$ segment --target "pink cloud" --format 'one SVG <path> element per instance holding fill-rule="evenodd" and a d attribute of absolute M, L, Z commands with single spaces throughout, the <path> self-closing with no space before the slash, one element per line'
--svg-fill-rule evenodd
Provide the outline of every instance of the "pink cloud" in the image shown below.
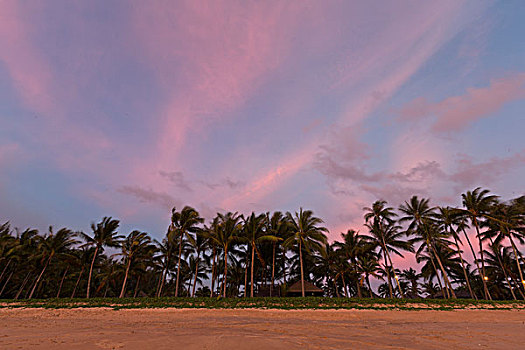
<path fill-rule="evenodd" d="M 465 94 L 449 97 L 439 102 L 434 103 L 429 101 L 423 97 L 418 98 L 410 102 L 398 112 L 402 120 L 416 120 L 434 116 L 435 120 L 431 129 L 438 133 L 462 130 L 475 121 L 488 117 L 500 110 L 505 104 L 514 100 L 525 98 L 525 73 L 516 73 L 503 78 L 493 79 L 488 87 L 476 88 L 468 88 Z"/>
<path fill-rule="evenodd" d="M 457 168 L 450 174 L 449 178 L 457 184 L 457 189 L 461 190 L 472 187 L 479 186 L 485 186 L 499 179 L 502 175 L 506 174 L 514 169 L 525 166 L 525 152 L 521 152 L 505 157 L 494 157 L 482 162 L 476 162 L 470 157 L 463 155 L 456 161 Z"/>
<path fill-rule="evenodd" d="M 155 157 L 151 160 L 153 167 L 181 161 L 180 152 L 186 144 L 188 135 L 206 135 L 213 123 L 229 117 L 230 113 L 243 104 L 264 81 L 267 73 L 278 66 L 287 48 L 284 44 L 296 21 L 289 10 L 289 16 L 282 18 L 285 6 L 259 2 L 246 3 L 244 7 L 230 1 L 219 1 L 207 3 L 188 1 L 174 5 L 171 1 L 157 2 L 155 6 L 138 4 L 134 9 L 134 23 L 136 34 L 140 38 L 150 65 L 156 71 L 158 80 L 168 94 L 161 116 Z"/>
<path fill-rule="evenodd" d="M 16 1 L 2 1 L 0 4 L 0 46 L 3 48 L 0 51 L 0 59 L 6 67 L 9 74 L 12 80 L 12 84 L 18 92 L 24 104 L 32 109 L 51 114 L 55 109 L 55 102 L 50 92 L 53 77 L 48 67 L 43 63 L 41 58 L 31 43 L 30 36 L 30 30 L 25 24 L 28 18 L 24 18 L 24 12 L 19 9 L 19 3 Z"/>

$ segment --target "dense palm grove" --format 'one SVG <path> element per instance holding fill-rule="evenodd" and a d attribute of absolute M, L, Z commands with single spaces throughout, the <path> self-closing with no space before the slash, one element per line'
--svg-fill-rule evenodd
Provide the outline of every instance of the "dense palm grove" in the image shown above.
<path fill-rule="evenodd" d="M 220 213 L 207 224 L 196 210 L 188 206 L 179 211 L 173 208 L 171 222 L 163 241 L 154 240 L 147 232 L 135 231 L 123 236 L 119 231 L 119 221 L 108 216 L 91 225 L 91 233 L 75 232 L 67 228 L 41 233 L 34 229 L 13 229 L 8 222 L 0 226 L 0 298 L 6 299 L 102 297 L 220 296 L 227 297 L 242 297 L 286 295 L 287 287 L 299 281 L 304 296 L 306 280 L 325 290 L 325 295 L 333 297 L 439 298 L 506 299 L 525 299 L 524 261 L 520 249 L 525 237 L 525 196 L 504 202 L 487 190 L 478 189 L 462 194 L 462 208 L 433 207 L 428 199 L 413 197 L 394 210 L 384 201 L 377 201 L 364 210 L 365 233 L 349 230 L 341 235 L 341 240 L 329 244 L 323 222 L 311 211 L 302 209 L 294 213 L 266 213 L 244 216 L 237 213 Z M 414 253 L 419 269 L 399 270 L 394 263 Z M 380 281 L 378 288 L 373 288 L 371 281 Z"/>

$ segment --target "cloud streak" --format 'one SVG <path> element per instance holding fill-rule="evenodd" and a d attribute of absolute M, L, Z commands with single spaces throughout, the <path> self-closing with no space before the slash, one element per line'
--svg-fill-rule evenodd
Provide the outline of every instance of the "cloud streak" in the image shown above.
<path fill-rule="evenodd" d="M 426 98 L 422 97 L 416 99 L 408 103 L 400 109 L 399 114 L 402 121 L 416 121 L 431 117 L 433 121 L 431 128 L 433 132 L 438 133 L 455 132 L 463 130 L 471 124 L 481 119 L 489 117 L 502 108 L 505 104 L 515 100 L 525 98 L 525 73 L 518 73 L 516 74 L 510 74 L 506 77 L 491 80 L 490 85 L 486 87 L 478 88 L 468 88 L 464 94 L 449 97 L 439 102 L 429 102 Z"/>

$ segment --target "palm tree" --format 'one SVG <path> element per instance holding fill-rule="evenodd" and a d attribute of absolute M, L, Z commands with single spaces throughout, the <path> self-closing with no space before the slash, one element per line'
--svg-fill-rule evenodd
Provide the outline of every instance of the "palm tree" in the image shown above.
<path fill-rule="evenodd" d="M 483 284 L 486 299 L 492 299 L 486 283 L 486 277 L 483 251 L 482 238 L 480 235 L 479 222 L 479 218 L 486 214 L 491 205 L 495 203 L 498 197 L 494 195 L 489 195 L 490 191 L 488 190 L 483 190 L 479 187 L 462 195 L 462 199 L 463 205 L 466 209 L 464 214 L 468 215 L 476 230 L 476 235 L 478 239 L 482 270 L 481 271 L 482 275 L 481 277 Z"/>
<path fill-rule="evenodd" d="M 248 243 L 251 249 L 251 263 L 250 274 L 251 278 L 250 289 L 250 297 L 254 297 L 254 270 L 255 252 L 263 265 L 264 265 L 264 260 L 259 249 L 256 246 L 262 242 L 277 242 L 280 238 L 265 231 L 267 224 L 267 217 L 264 213 L 257 216 L 253 211 L 248 218 L 244 220 L 244 237 Z"/>
<path fill-rule="evenodd" d="M 39 241 L 38 247 L 41 252 L 41 263 L 44 263 L 42 270 L 33 286 L 28 298 L 31 299 L 43 275 L 53 258 L 54 257 L 60 258 L 68 254 L 71 247 L 77 243 L 71 230 L 64 228 L 58 230 L 55 235 L 51 226 L 48 235 L 44 237 L 38 237 Z"/>
<path fill-rule="evenodd" d="M 185 206 L 180 212 L 176 212 L 176 208 L 173 208 L 170 229 L 175 232 L 179 239 L 179 251 L 175 292 L 175 297 L 178 297 L 179 286 L 180 272 L 182 251 L 182 247 L 184 236 L 193 244 L 193 238 L 190 233 L 196 233 L 199 229 L 198 225 L 203 223 L 204 220 L 195 209 L 189 206 Z"/>
<path fill-rule="evenodd" d="M 521 202 L 525 200 L 525 196 L 512 200 L 510 204 L 498 203 L 491 207 L 489 215 L 485 215 L 490 221 L 488 225 L 491 231 L 495 231 L 496 235 L 495 244 L 499 244 L 506 239 L 510 242 L 513 252 L 520 279 L 521 288 L 525 289 L 525 280 L 519 260 L 521 254 L 516 246 L 515 239 L 522 244 L 525 242 L 525 208 Z"/>
<path fill-rule="evenodd" d="M 156 240 L 154 241 L 157 246 L 160 253 L 159 258 L 161 259 L 162 269 L 158 285 L 156 292 L 156 297 L 161 297 L 163 289 L 165 284 L 166 278 L 170 269 L 171 259 L 173 255 L 174 251 L 174 238 L 173 231 L 169 230 L 168 231 L 165 238 L 160 242 Z"/>
<path fill-rule="evenodd" d="M 226 297 L 227 286 L 226 282 L 228 270 L 228 250 L 231 244 L 239 240 L 242 229 L 242 225 L 241 223 L 242 217 L 237 212 L 233 213 L 229 212 L 226 215 L 218 213 L 219 221 L 216 230 L 213 234 L 208 236 L 212 241 L 223 248 L 224 260 L 224 266 L 223 283 L 222 287 L 223 291 L 223 297 Z"/>
<path fill-rule="evenodd" d="M 430 257 L 433 255 L 440 267 L 447 290 L 451 293 L 453 298 L 457 298 L 441 261 L 438 255 L 436 254 L 435 241 L 443 236 L 436 228 L 433 222 L 436 217 L 435 208 L 429 206 L 429 199 L 423 199 L 419 200 L 418 196 L 413 196 L 410 201 L 405 203 L 399 207 L 399 210 L 406 215 L 401 217 L 399 221 L 401 222 L 410 222 L 407 231 L 407 235 L 414 234 L 418 236 L 417 241 L 421 241 L 423 242 L 422 246 L 426 248 Z M 430 260 L 435 267 L 432 257 Z"/>
<path fill-rule="evenodd" d="M 193 297 L 195 296 L 196 286 L 199 274 L 199 269 L 201 265 L 201 261 L 200 260 L 202 252 L 207 248 L 209 239 L 203 232 L 199 231 L 196 235 L 194 242 L 193 248 L 196 254 L 194 265 L 195 269 L 193 286 L 193 290 L 191 296 Z"/>
<path fill-rule="evenodd" d="M 374 277 L 379 278 L 379 273 L 380 268 L 377 255 L 372 250 L 367 254 L 359 255 L 357 258 L 357 266 L 358 276 L 363 276 L 364 280 L 366 281 L 369 292 L 370 298 L 373 298 L 373 292 L 370 283 L 370 276 Z M 358 280 L 358 284 L 362 284 L 362 282 Z"/>
<path fill-rule="evenodd" d="M 390 225 L 394 223 L 397 215 L 391 207 L 387 207 L 387 202 L 383 200 L 377 200 L 370 208 L 366 207 L 362 209 L 365 210 L 364 220 L 366 224 L 373 235 L 372 241 L 376 243 L 381 249 L 384 254 L 385 270 L 387 273 L 387 279 L 390 297 L 393 298 L 393 293 L 391 279 L 389 269 L 385 268 L 388 264 L 388 250 L 385 245 L 384 239 L 385 225 Z M 400 288 L 399 284 L 397 288 Z"/>
<path fill-rule="evenodd" d="M 305 297 L 303 259 L 303 247 L 308 253 L 312 250 L 321 250 L 323 246 L 322 245 L 327 243 L 327 238 L 325 234 L 329 230 L 324 227 L 320 226 L 324 221 L 314 216 L 311 210 L 304 211 L 301 207 L 299 212 L 295 212 L 294 216 L 288 212 L 287 216 L 290 223 L 293 234 L 284 241 L 284 245 L 289 247 L 295 244 L 298 245 L 299 257 L 300 264 L 301 284 L 302 296 Z"/>
<path fill-rule="evenodd" d="M 279 241 L 283 241 L 289 236 L 290 232 L 290 225 L 286 216 L 280 211 L 276 211 L 270 216 L 267 212 L 267 229 L 268 233 L 278 238 Z M 275 277 L 275 270 L 276 248 L 278 241 L 273 239 L 272 244 L 272 271 L 271 275 L 270 296 L 271 297 L 273 293 Z"/>
<path fill-rule="evenodd" d="M 366 236 L 361 235 L 354 230 L 350 229 L 345 233 L 341 233 L 342 239 L 343 237 L 343 242 L 336 242 L 336 245 L 341 253 L 347 261 L 351 263 L 353 270 L 357 277 L 356 284 L 358 296 L 360 298 L 362 297 L 361 284 L 361 276 L 358 270 L 358 266 L 357 262 L 358 256 L 362 255 L 366 255 L 368 251 L 374 248 L 372 244 L 367 240 Z"/>
<path fill-rule="evenodd" d="M 120 223 L 119 220 L 113 219 L 110 217 L 104 217 L 100 223 L 91 223 L 91 227 L 93 234 L 93 238 L 81 232 L 80 235 L 86 242 L 83 246 L 94 246 L 96 247 L 94 252 L 90 267 L 87 287 L 86 298 L 90 298 L 90 288 L 92 277 L 93 267 L 99 251 L 103 251 L 104 247 L 116 248 L 120 246 L 120 240 L 124 237 L 116 233 Z"/>
<path fill-rule="evenodd" d="M 400 275 L 402 279 L 410 284 L 410 289 L 412 299 L 413 298 L 418 298 L 420 290 L 418 280 L 422 277 L 420 276 L 422 275 L 412 268 L 408 268 L 410 269 L 403 270 L 401 274 Z"/>
<path fill-rule="evenodd" d="M 146 232 L 142 232 L 135 230 L 128 235 L 122 243 L 121 249 L 122 249 L 121 253 L 117 254 L 123 256 L 126 263 L 126 267 L 124 279 L 119 297 L 123 298 L 125 294 L 128 277 L 131 265 L 134 261 L 151 258 L 156 250 L 156 247 L 152 243 L 151 239 Z"/>
<path fill-rule="evenodd" d="M 449 235 L 453 237 L 457 252 L 460 259 L 461 265 L 468 290 L 472 299 L 477 299 L 477 295 L 473 291 L 471 285 L 470 280 L 464 260 L 462 256 L 462 251 L 459 245 L 461 241 L 458 234 L 456 229 L 454 229 L 454 226 L 459 227 L 457 228 L 464 226 L 464 221 L 462 220 L 461 213 L 456 209 L 448 207 L 438 207 L 437 217 L 439 225 L 441 225 L 443 230 L 447 236 Z"/>

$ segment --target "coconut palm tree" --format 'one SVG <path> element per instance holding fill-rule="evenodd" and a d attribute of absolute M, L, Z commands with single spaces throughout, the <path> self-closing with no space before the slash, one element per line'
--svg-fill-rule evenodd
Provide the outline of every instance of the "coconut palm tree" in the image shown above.
<path fill-rule="evenodd" d="M 171 221 L 170 230 L 174 232 L 179 239 L 179 252 L 177 268 L 177 273 L 175 291 L 175 297 L 177 297 L 179 289 L 180 272 L 182 252 L 183 239 L 187 238 L 192 245 L 194 240 L 191 234 L 196 233 L 199 229 L 198 225 L 202 224 L 204 220 L 195 209 L 189 206 L 185 206 L 180 212 L 176 212 L 176 208 L 173 208 Z"/>
<path fill-rule="evenodd" d="M 324 227 L 320 226 L 324 222 L 319 218 L 315 217 L 312 211 L 300 208 L 300 212 L 295 212 L 295 216 L 288 212 L 287 214 L 288 220 L 291 226 L 292 235 L 284 241 L 283 245 L 289 247 L 296 244 L 299 252 L 302 297 L 305 297 L 303 259 L 303 248 L 308 252 L 315 250 L 319 251 L 323 248 L 323 244 L 326 244 L 327 238 L 325 234 L 329 231 Z"/>
<path fill-rule="evenodd" d="M 43 267 L 34 284 L 28 298 L 31 299 L 45 271 L 54 257 L 59 258 L 59 259 L 70 253 L 70 249 L 74 244 L 79 243 L 74 239 L 74 234 L 70 229 L 63 228 L 54 233 L 51 226 L 49 229 L 49 234 L 43 237 L 38 236 L 38 245 L 41 258 L 40 260 Z"/>
<path fill-rule="evenodd" d="M 123 256 L 123 259 L 126 265 L 125 274 L 119 298 L 125 297 L 126 286 L 131 265 L 135 262 L 146 259 L 152 258 L 157 249 L 152 243 L 151 239 L 147 233 L 134 230 L 126 237 L 121 246 L 121 252 L 115 255 Z"/>
<path fill-rule="evenodd" d="M 101 222 L 96 224 L 92 222 L 91 226 L 93 237 L 80 232 L 80 236 L 87 242 L 82 246 L 95 246 L 95 249 L 91 263 L 89 273 L 87 287 L 86 298 L 90 298 L 90 289 L 94 264 L 98 253 L 103 251 L 105 247 L 116 248 L 120 246 L 120 240 L 124 237 L 120 235 L 119 236 L 117 231 L 120 223 L 119 220 L 113 219 L 110 217 L 104 217 Z"/>
<path fill-rule="evenodd" d="M 447 207 L 438 207 L 437 218 L 439 224 L 441 229 L 445 232 L 445 236 L 451 236 L 454 240 L 457 252 L 460 259 L 462 269 L 467 287 L 469 291 L 471 298 L 477 300 L 477 295 L 473 291 L 471 285 L 469 276 L 467 272 L 467 267 L 462 255 L 462 251 L 459 244 L 461 241 L 456 229 L 454 227 L 460 228 L 465 224 L 461 214 L 458 210 L 453 208 Z"/>
<path fill-rule="evenodd" d="M 194 267 L 194 271 L 195 271 L 194 275 L 193 288 L 191 296 L 193 297 L 195 296 L 196 286 L 198 280 L 199 274 L 199 270 L 202 266 L 201 259 L 201 253 L 205 251 L 208 246 L 209 239 L 202 231 L 198 231 L 195 238 L 193 247 L 196 256 L 193 265 L 191 263 L 190 266 Z M 206 261 L 206 255 L 205 258 Z"/>
<path fill-rule="evenodd" d="M 227 287 L 226 280 L 227 282 L 228 268 L 228 250 L 233 243 L 241 239 L 242 225 L 242 217 L 237 212 L 233 213 L 229 212 L 225 214 L 218 214 L 218 223 L 213 234 L 208 236 L 212 242 L 214 242 L 223 249 L 224 259 L 224 270 L 222 287 L 223 293 L 223 297 L 226 297 Z"/>
<path fill-rule="evenodd" d="M 267 227 L 266 229 L 268 233 L 278 238 L 278 240 L 272 240 L 272 268 L 271 277 L 270 294 L 270 298 L 273 294 L 275 279 L 275 272 L 276 248 L 279 241 L 284 241 L 290 234 L 290 225 L 286 216 L 280 211 L 276 211 L 270 216 L 267 212 Z M 284 248 L 283 251 L 284 254 Z"/>
<path fill-rule="evenodd" d="M 384 256 L 385 269 L 387 276 L 387 280 L 389 287 L 390 297 L 393 297 L 390 270 L 392 272 L 401 297 L 404 297 L 399 280 L 390 255 L 391 252 L 403 258 L 401 250 L 412 252 L 414 251 L 412 243 L 401 238 L 405 233 L 401 231 L 401 227 L 395 223 L 395 217 L 397 216 L 391 207 L 387 207 L 386 201 L 376 201 L 371 208 L 364 208 L 365 212 L 365 225 L 369 230 L 369 235 L 367 239 L 372 242 L 375 246 L 379 248 L 380 252 Z"/>
<path fill-rule="evenodd" d="M 410 296 L 413 298 L 418 298 L 419 296 L 420 291 L 419 284 L 418 280 L 422 277 L 421 274 L 412 268 L 408 268 L 410 269 L 403 270 L 400 274 L 401 279 L 410 284 Z"/>
<path fill-rule="evenodd" d="M 496 236 L 494 244 L 499 245 L 506 239 L 510 242 L 519 275 L 521 288 L 525 291 L 525 279 L 521 268 L 520 257 L 521 254 L 515 242 L 516 239 L 521 244 L 525 244 L 525 210 L 524 205 L 520 202 L 525 201 L 525 197 L 521 197 L 512 200 L 509 204 L 502 203 L 498 203 L 491 206 L 490 211 L 486 216 L 489 220 L 488 224 L 489 230 L 493 232 L 492 236 Z"/>
<path fill-rule="evenodd" d="M 373 242 L 380 248 L 384 255 L 385 269 L 387 273 L 387 280 L 391 299 L 393 296 L 392 284 L 389 269 L 387 267 L 389 259 L 391 261 L 384 237 L 388 226 L 394 226 L 396 214 L 393 208 L 387 206 L 387 202 L 383 200 L 379 200 L 373 203 L 372 207 L 366 207 L 362 209 L 365 211 L 364 220 L 365 218 L 365 224 L 369 229 L 372 235 L 371 240 Z M 397 276 L 394 276 L 398 287 L 400 290 L 400 286 L 398 282 Z M 403 295 L 401 289 L 400 291 L 401 295 Z"/>
<path fill-rule="evenodd" d="M 456 296 L 447 274 L 441 261 L 436 252 L 435 243 L 440 238 L 444 238 L 445 235 L 440 232 L 434 224 L 436 217 L 435 208 L 429 206 L 429 199 L 419 199 L 416 195 L 410 198 L 410 202 L 406 202 L 399 207 L 399 209 L 405 216 L 401 217 L 399 221 L 401 223 L 408 222 L 407 235 L 412 234 L 417 236 L 416 241 L 420 241 L 424 243 L 420 246 L 427 248 L 429 257 L 433 256 L 438 263 L 443 277 L 446 289 L 451 293 L 452 297 L 456 299 Z M 435 268 L 435 266 L 432 257 L 430 260 Z M 437 268 L 436 271 L 437 276 Z"/>
<path fill-rule="evenodd" d="M 250 274 L 251 278 L 250 289 L 250 297 L 254 297 L 254 269 L 255 253 L 256 253 L 263 267 L 265 263 L 260 251 L 257 247 L 257 245 L 263 242 L 276 242 L 280 240 L 280 238 L 265 231 L 267 224 L 267 217 L 264 213 L 257 216 L 252 212 L 250 216 L 244 220 L 243 233 L 244 238 L 251 248 L 251 263 Z"/>
<path fill-rule="evenodd" d="M 367 254 L 367 252 L 375 248 L 369 241 L 366 236 L 360 234 L 354 230 L 350 229 L 345 233 L 341 233 L 342 240 L 344 241 L 335 243 L 338 250 L 351 265 L 352 269 L 356 276 L 356 284 L 357 294 L 360 299 L 362 297 L 361 284 L 361 276 L 358 270 L 358 266 L 357 262 L 358 256 Z"/>
<path fill-rule="evenodd" d="M 492 298 L 488 289 L 486 281 L 487 277 L 485 271 L 485 264 L 484 260 L 482 238 L 480 234 L 480 226 L 479 221 L 488 211 L 491 205 L 492 205 L 497 201 L 498 197 L 494 195 L 490 195 L 490 190 L 483 190 L 479 187 L 471 191 L 462 194 L 462 201 L 465 208 L 464 212 L 470 219 L 476 230 L 476 236 L 479 242 L 479 249 L 481 261 L 481 277 L 485 294 L 485 298 L 492 300 Z"/>
<path fill-rule="evenodd" d="M 370 275 L 377 278 L 381 277 L 379 275 L 380 267 L 377 254 L 370 250 L 367 254 L 362 254 L 357 257 L 357 263 L 356 261 L 357 266 L 358 276 L 364 276 L 360 278 L 367 282 L 368 289 L 370 298 L 373 298 L 373 292 L 370 283 Z M 358 281 L 359 284 L 362 284 L 362 281 Z"/>

